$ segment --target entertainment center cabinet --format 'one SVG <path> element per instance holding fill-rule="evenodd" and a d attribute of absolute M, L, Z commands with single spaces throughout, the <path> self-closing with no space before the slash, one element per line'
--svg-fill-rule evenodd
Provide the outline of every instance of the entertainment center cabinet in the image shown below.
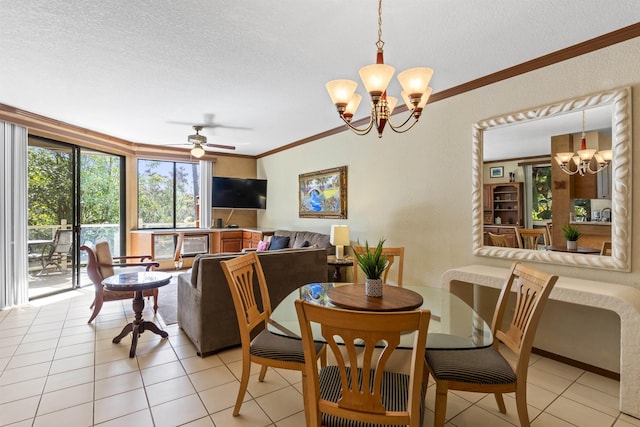
<path fill-rule="evenodd" d="M 183 269 L 191 266 L 193 258 L 198 254 L 203 253 L 215 254 L 225 252 L 239 252 L 246 248 L 257 248 L 259 242 L 266 236 L 273 235 L 273 231 L 260 230 L 255 228 L 219 229 L 193 229 L 131 230 L 131 252 L 138 254 L 149 254 L 153 260 L 159 262 L 161 269 L 174 269 L 174 256 L 179 234 L 184 233 L 184 239 L 181 251 L 183 262 Z"/>

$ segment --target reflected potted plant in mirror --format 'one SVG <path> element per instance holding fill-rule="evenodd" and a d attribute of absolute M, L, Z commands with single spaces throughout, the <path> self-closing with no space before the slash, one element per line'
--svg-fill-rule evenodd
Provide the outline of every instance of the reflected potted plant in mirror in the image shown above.
<path fill-rule="evenodd" d="M 371 250 L 368 244 L 368 241 L 365 242 L 364 253 L 360 253 L 354 249 L 353 251 L 357 264 L 364 273 L 366 277 L 365 282 L 365 295 L 373 297 L 382 297 L 382 281 L 381 276 L 385 269 L 388 261 L 386 257 L 382 255 L 382 250 L 385 239 L 380 239 L 375 249 Z"/>
<path fill-rule="evenodd" d="M 577 250 L 577 241 L 581 234 L 578 228 L 569 224 L 564 224 L 561 228 L 564 236 L 567 242 L 567 250 L 573 251 Z"/>

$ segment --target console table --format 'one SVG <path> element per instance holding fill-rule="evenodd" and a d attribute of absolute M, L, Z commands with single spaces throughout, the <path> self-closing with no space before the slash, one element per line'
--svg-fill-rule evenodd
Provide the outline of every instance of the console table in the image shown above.
<path fill-rule="evenodd" d="M 638 361 L 640 357 L 640 290 L 629 286 L 611 283 L 578 279 L 564 276 L 560 276 L 550 295 L 550 299 L 575 304 L 599 308 L 616 312 L 620 318 L 620 394 L 619 399 L 621 411 L 640 419 L 640 365 Z M 471 265 L 449 270 L 444 273 L 441 280 L 442 287 L 450 290 L 452 284 L 461 283 L 501 289 L 509 270 L 505 268 L 500 268 L 481 265 Z"/>

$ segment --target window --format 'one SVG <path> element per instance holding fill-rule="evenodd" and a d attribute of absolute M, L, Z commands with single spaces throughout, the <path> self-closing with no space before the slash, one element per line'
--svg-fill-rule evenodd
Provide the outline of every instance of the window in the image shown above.
<path fill-rule="evenodd" d="M 532 217 L 533 221 L 546 221 L 551 220 L 552 208 L 552 193 L 551 170 L 551 166 L 548 165 L 544 166 L 532 166 Z"/>
<path fill-rule="evenodd" d="M 197 163 L 176 162 L 140 159 L 138 163 L 138 225 L 139 229 L 150 228 L 186 228 L 195 227 L 198 219 L 197 203 L 199 192 L 199 179 L 200 169 Z"/>

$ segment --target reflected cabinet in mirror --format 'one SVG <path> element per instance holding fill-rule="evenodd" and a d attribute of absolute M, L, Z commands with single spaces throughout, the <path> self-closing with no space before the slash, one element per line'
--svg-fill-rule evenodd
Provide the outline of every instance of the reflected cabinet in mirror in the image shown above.
<path fill-rule="evenodd" d="M 473 125 L 472 205 L 473 209 L 473 254 L 477 255 L 624 271 L 630 271 L 631 231 L 631 88 L 625 87 L 480 121 Z M 576 244 L 570 236 L 572 230 L 580 235 Z"/>

